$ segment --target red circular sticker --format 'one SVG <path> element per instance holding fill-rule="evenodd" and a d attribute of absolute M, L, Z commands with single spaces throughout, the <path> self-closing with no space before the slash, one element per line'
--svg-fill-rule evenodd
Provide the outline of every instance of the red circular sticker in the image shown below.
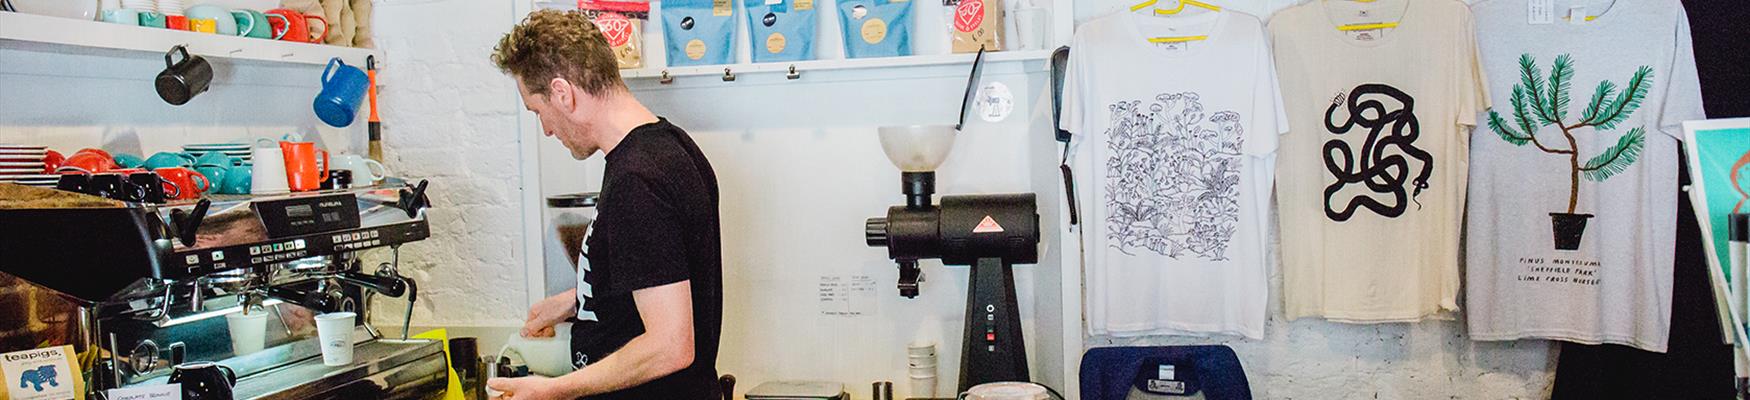
<path fill-rule="evenodd" d="M 954 24 L 956 29 L 961 32 L 972 32 L 978 29 L 982 24 L 985 11 L 982 0 L 962 0 L 956 8 Z"/>
<path fill-rule="evenodd" d="M 616 13 L 602 13 L 594 21 L 601 30 L 611 47 L 619 47 L 623 46 L 630 40 L 633 33 L 632 24 L 631 20 L 620 14 Z"/>

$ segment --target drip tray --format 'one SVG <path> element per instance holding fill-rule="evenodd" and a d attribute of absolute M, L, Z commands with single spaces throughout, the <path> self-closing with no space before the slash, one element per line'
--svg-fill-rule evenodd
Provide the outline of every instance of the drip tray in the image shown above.
<path fill-rule="evenodd" d="M 447 359 L 439 342 L 427 340 L 396 340 L 380 339 L 355 345 L 354 362 L 350 365 L 333 367 L 325 366 L 320 356 L 307 359 L 240 379 L 235 390 L 235 398 L 243 399 L 425 399 L 442 397 L 447 387 L 448 375 Z"/>

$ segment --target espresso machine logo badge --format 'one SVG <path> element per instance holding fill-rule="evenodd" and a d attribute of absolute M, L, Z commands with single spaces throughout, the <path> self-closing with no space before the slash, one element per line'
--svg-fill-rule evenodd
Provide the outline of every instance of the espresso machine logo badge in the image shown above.
<path fill-rule="evenodd" d="M 975 233 L 998 233 L 1004 231 L 1003 227 L 996 222 L 992 216 L 986 215 L 980 224 L 975 227 L 972 232 Z"/>
<path fill-rule="evenodd" d="M 80 371 L 76 368 L 76 364 L 70 363 L 68 355 L 73 353 L 70 346 L 60 346 L 9 353 L 0 355 L 0 370 L 3 374 L 6 385 L 0 392 L 6 394 L 5 398 L 17 400 L 84 399 L 83 384 Z"/>

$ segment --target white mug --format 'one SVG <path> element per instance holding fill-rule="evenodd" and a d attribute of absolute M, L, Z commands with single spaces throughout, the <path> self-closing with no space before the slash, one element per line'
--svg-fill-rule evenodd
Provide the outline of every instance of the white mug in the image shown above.
<path fill-rule="evenodd" d="M 254 148 L 252 159 L 253 164 L 251 193 L 258 195 L 286 194 L 290 192 L 283 151 L 277 147 L 270 148 Z"/>
<path fill-rule="evenodd" d="M 362 186 L 372 184 L 386 178 L 389 173 L 385 166 L 379 162 L 355 154 L 341 154 L 332 156 L 330 170 L 351 170 L 354 184 Z"/>

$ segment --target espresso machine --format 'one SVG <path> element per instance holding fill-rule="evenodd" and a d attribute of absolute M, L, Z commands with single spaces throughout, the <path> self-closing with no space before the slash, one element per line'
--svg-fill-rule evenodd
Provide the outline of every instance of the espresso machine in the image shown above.
<path fill-rule="evenodd" d="M 426 182 L 414 185 L 392 178 L 377 186 L 273 196 L 216 196 L 161 205 L 116 202 L 70 193 L 0 184 L 0 216 L 0 329 L 23 333 L 0 338 L 0 353 L 69 344 L 77 355 L 89 399 L 107 399 L 106 390 L 167 383 L 178 365 L 216 362 L 236 374 L 236 399 L 427 399 L 443 397 L 449 374 L 441 342 L 409 339 L 407 329 L 418 286 L 398 270 L 400 247 L 428 238 Z M 312 319 L 316 314 L 354 311 L 354 362 L 339 366 L 325 366 Z M 380 332 L 368 324 L 375 295 L 393 299 L 383 304 L 405 303 L 407 308 L 389 307 L 403 323 L 399 332 Z M 239 330 L 230 319 L 266 312 L 266 330 Z M 367 267 L 366 257 L 387 260 Z"/>

